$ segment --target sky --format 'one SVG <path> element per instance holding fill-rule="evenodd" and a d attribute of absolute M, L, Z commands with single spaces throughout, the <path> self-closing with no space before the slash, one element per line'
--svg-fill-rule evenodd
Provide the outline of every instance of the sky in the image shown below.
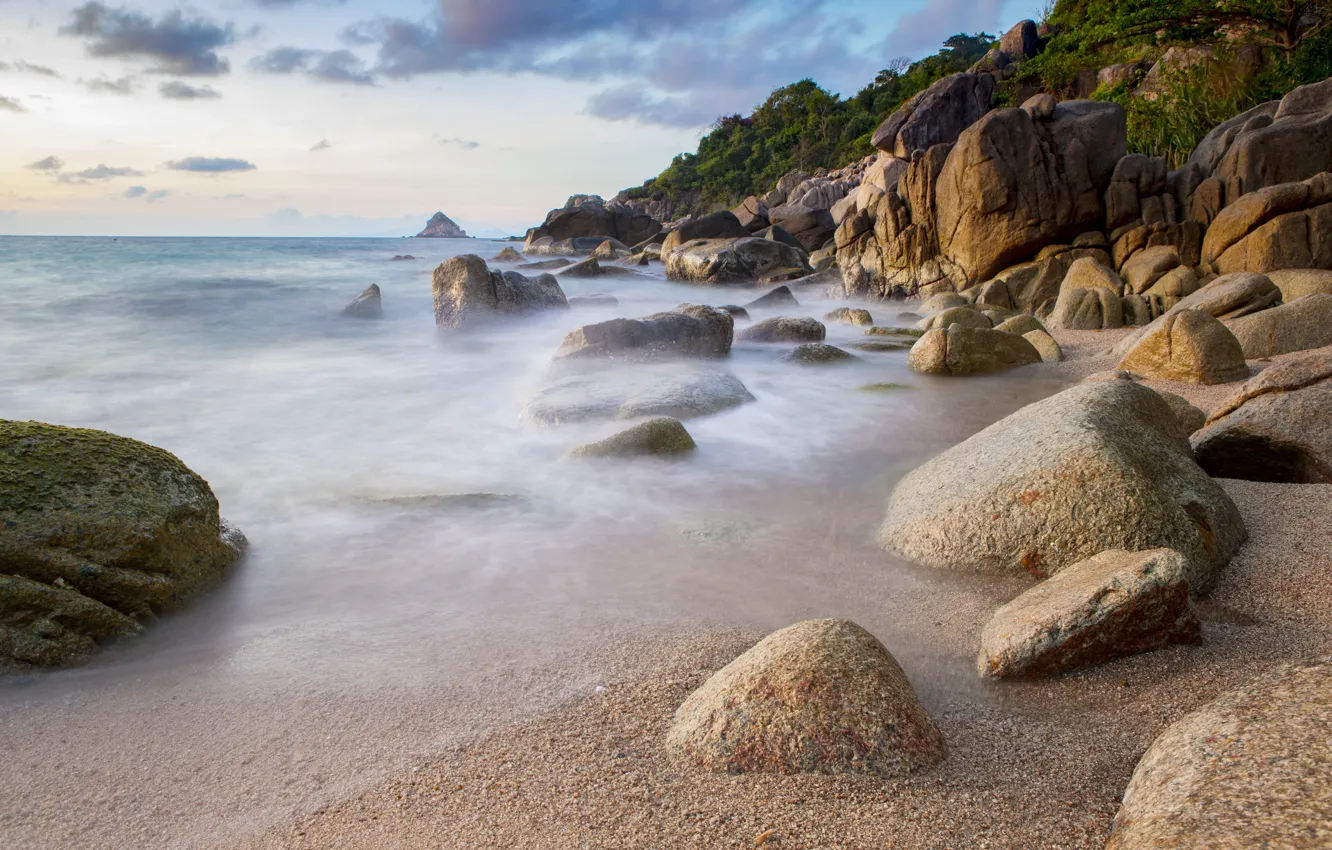
<path fill-rule="evenodd" d="M 574 193 L 612 194 L 657 174 L 681 151 L 691 151 L 718 115 L 748 112 L 775 88 L 809 76 L 831 91 L 850 96 L 895 57 L 920 58 L 956 32 L 998 32 L 1038 10 L 1041 0 L 259 0 L 127 0 L 123 3 L 52 0 L 0 0 L 0 234 L 287 236 L 399 236 L 416 232 L 439 209 L 477 236 L 521 234 Z"/>

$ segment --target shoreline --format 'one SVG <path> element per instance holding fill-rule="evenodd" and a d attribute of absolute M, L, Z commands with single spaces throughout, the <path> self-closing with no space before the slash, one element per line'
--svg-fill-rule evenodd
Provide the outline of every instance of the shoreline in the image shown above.
<path fill-rule="evenodd" d="M 894 630 L 914 629 L 933 652 L 898 654 L 892 634 L 865 622 L 899 658 L 926 707 L 944 730 L 951 752 L 939 767 L 904 780 L 841 776 L 709 775 L 679 767 L 664 751 L 665 732 L 675 707 L 707 677 L 764 636 L 761 630 L 729 628 L 670 630 L 651 636 L 625 636 L 596 650 L 601 659 L 635 659 L 626 675 L 534 717 L 498 728 L 361 792 L 248 839 L 214 845 L 231 848 L 565 846 L 594 847 L 1101 847 L 1140 754 L 1169 723 L 1276 664 L 1332 653 L 1332 485 L 1274 484 L 1221 480 L 1249 527 L 1249 539 L 1197 607 L 1204 624 L 1204 645 L 1164 649 L 1049 680 L 957 684 L 974 670 L 974 644 L 993 610 L 1017 592 L 1002 582 L 960 582 L 914 574 L 928 588 L 916 599 L 885 601 Z M 1108 351 L 1126 331 L 1056 333 L 1068 360 L 1034 367 L 1076 380 L 1116 365 Z M 1147 380 L 1148 386 L 1180 394 L 1206 412 L 1226 399 L 1239 384 L 1206 387 Z M 1272 361 L 1249 364 L 1255 373 Z"/>

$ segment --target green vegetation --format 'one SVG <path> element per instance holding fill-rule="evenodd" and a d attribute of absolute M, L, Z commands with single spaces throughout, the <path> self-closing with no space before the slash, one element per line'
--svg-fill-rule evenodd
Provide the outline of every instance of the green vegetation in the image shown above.
<path fill-rule="evenodd" d="M 1005 84 L 1008 90 L 1038 88 L 1073 97 L 1079 92 L 1078 75 L 1114 64 L 1136 65 L 1130 81 L 1097 88 L 1092 98 L 1121 103 L 1128 114 L 1128 151 L 1166 157 L 1171 167 L 1179 167 L 1212 127 L 1261 103 L 1279 98 L 1296 86 L 1327 78 L 1332 72 L 1332 1 L 1298 2 L 1291 0 L 1058 0 L 1045 19 L 1051 35 L 1041 54 L 1024 64 L 1019 74 Z M 1146 70 L 1172 46 L 1188 52 L 1152 80 L 1145 80 Z"/>
<path fill-rule="evenodd" d="M 900 59 L 879 73 L 874 82 L 844 101 L 807 79 L 777 90 L 749 116 L 723 116 L 701 140 L 697 153 L 680 154 L 661 175 L 626 193 L 631 198 L 645 197 L 659 192 L 674 200 L 692 194 L 699 197 L 698 207 L 731 206 L 751 194 L 764 194 L 788 171 L 841 167 L 874 152 L 870 139 L 881 122 L 901 104 L 943 76 L 968 69 L 993 46 L 995 38 L 984 33 L 973 35 L 960 34 L 948 39 L 938 53 L 912 64 Z"/>
<path fill-rule="evenodd" d="M 1065 97 L 1087 96 L 1122 103 L 1128 115 L 1129 151 L 1165 157 L 1177 168 L 1212 127 L 1262 102 L 1280 97 L 1294 87 L 1332 76 L 1332 0 L 1056 0 L 1044 15 L 1043 52 L 1026 62 L 996 91 L 996 105 L 1015 105 L 1039 90 Z M 630 199 L 660 195 L 699 211 L 734 205 L 748 195 L 767 193 L 781 176 L 793 170 L 837 169 L 874 152 L 870 140 L 877 126 L 908 99 L 946 75 L 969 69 L 996 43 L 993 35 L 953 35 L 937 54 L 913 63 L 898 59 L 855 95 L 844 100 L 807 79 L 777 90 L 749 116 L 731 115 L 719 119 L 694 153 L 680 154 L 662 174 L 625 193 Z M 1128 81 L 1096 89 L 1095 71 L 1119 63 L 1128 66 Z M 1145 74 L 1173 46 L 1182 57 L 1147 81 Z"/>

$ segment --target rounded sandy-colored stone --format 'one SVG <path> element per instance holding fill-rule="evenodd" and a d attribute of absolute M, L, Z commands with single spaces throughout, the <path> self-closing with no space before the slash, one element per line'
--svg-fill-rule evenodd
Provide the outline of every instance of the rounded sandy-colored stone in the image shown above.
<path fill-rule="evenodd" d="M 711 677 L 678 708 L 667 738 L 668 747 L 688 764 L 711 771 L 737 773 L 852 773 L 900 776 L 935 765 L 947 756 L 943 735 L 920 704 L 902 669 L 884 646 L 863 628 L 846 619 L 807 620 L 773 633 Z"/>

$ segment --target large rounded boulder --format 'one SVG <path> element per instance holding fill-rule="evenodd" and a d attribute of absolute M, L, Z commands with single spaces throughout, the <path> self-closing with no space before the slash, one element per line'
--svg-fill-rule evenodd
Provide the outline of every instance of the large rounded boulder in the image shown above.
<path fill-rule="evenodd" d="M 1332 349 L 1323 349 L 1271 366 L 1243 385 L 1239 392 L 1216 409 L 1192 439 L 1199 465 L 1216 477 L 1288 483 L 1332 483 Z"/>
<path fill-rule="evenodd" d="M 1188 848 L 1192 850 L 1238 850 L 1250 848 L 1326 848 L 1332 840 L 1332 689 L 1332 658 L 1282 666 L 1224 695 L 1173 724 L 1156 739 L 1136 767 L 1115 820 L 1106 850 L 1155 850 L 1159 848 Z"/>
<path fill-rule="evenodd" d="M 63 665 L 80 659 L 108 639 L 137 633 L 143 624 L 182 605 L 223 578 L 243 550 L 244 538 L 220 520 L 218 503 L 207 483 L 167 451 L 104 432 L 37 423 L 0 420 L 0 670 Z"/>
<path fill-rule="evenodd" d="M 440 328 L 459 329 L 482 324 L 501 316 L 511 316 L 551 309 L 567 309 L 568 302 L 557 280 L 550 273 L 529 278 L 515 271 L 496 272 L 489 270 L 484 260 L 476 255 L 463 255 L 446 260 L 434 271 L 432 285 L 436 323 Z"/>
<path fill-rule="evenodd" d="M 1246 537 L 1243 521 L 1234 503 L 1194 460 L 1187 436 L 1168 403 L 1153 390 L 1128 380 L 1083 383 L 1017 411 L 906 475 L 893 491 L 878 539 L 887 550 L 930 567 L 974 572 L 1047 577 L 1105 550 L 1175 549 L 1188 559 L 1187 580 L 1195 593 L 1207 589 Z"/>
<path fill-rule="evenodd" d="M 945 739 L 918 700 L 902 669 L 884 646 L 863 628 L 848 620 L 827 619 L 803 621 L 772 634 L 711 677 L 680 706 L 668 734 L 668 747 L 688 764 L 718 773 L 857 773 L 899 777 L 935 765 L 946 757 Z"/>

